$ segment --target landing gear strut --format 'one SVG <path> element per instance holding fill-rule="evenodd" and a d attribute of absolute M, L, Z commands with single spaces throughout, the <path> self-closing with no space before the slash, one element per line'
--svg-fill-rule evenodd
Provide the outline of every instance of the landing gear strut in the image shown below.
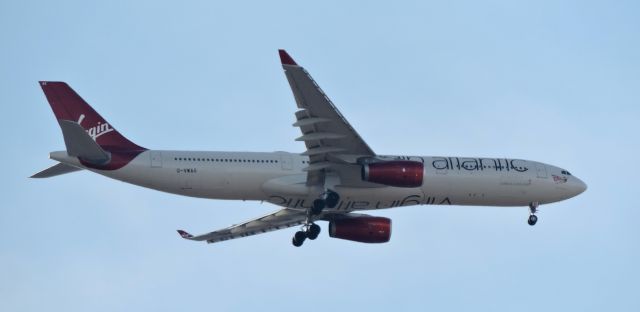
<path fill-rule="evenodd" d="M 534 226 L 537 222 L 538 221 L 538 217 L 535 214 L 539 205 L 539 203 L 538 202 L 533 202 L 529 204 L 530 215 L 527 221 L 530 226 Z"/>

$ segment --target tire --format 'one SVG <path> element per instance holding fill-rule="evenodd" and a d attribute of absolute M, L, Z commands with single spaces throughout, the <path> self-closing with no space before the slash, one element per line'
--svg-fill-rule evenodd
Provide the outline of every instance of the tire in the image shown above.
<path fill-rule="evenodd" d="M 293 236 L 292 241 L 293 246 L 298 247 L 302 246 L 302 242 L 300 242 L 296 241 L 295 236 L 294 238 Z"/>
<path fill-rule="evenodd" d="M 325 208 L 326 204 L 325 200 L 321 199 L 317 199 L 313 201 L 313 206 L 311 210 L 313 215 L 317 215 L 321 213 L 324 208 Z"/>
<path fill-rule="evenodd" d="M 301 247 L 304 242 L 304 241 L 307 237 L 306 233 L 302 231 L 297 231 L 292 239 L 292 244 L 297 247 Z"/>
<path fill-rule="evenodd" d="M 538 219 L 536 215 L 530 215 L 530 217 L 528 219 L 528 223 L 530 226 L 534 226 L 537 223 Z"/>
<path fill-rule="evenodd" d="M 332 191 L 329 191 L 326 198 L 326 206 L 329 208 L 335 208 L 338 203 L 339 203 L 340 197 L 338 194 Z"/>
<path fill-rule="evenodd" d="M 312 224 L 309 228 L 308 232 L 307 233 L 307 237 L 311 240 L 315 240 L 318 236 L 320 234 L 321 230 L 320 226 L 316 224 Z"/>

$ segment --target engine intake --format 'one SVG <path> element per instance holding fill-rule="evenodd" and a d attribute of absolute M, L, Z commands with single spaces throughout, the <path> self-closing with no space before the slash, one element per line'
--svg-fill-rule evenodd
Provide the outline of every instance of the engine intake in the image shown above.
<path fill-rule="evenodd" d="M 424 165 L 422 162 L 412 161 L 386 161 L 362 165 L 361 173 L 362 180 L 395 187 L 404 187 L 409 188 L 422 186 L 423 180 Z"/>
<path fill-rule="evenodd" d="M 365 243 L 384 243 L 390 241 L 391 231 L 391 220 L 383 217 L 352 217 L 348 218 L 332 220 L 329 224 L 329 236 L 335 238 L 348 240 Z"/>

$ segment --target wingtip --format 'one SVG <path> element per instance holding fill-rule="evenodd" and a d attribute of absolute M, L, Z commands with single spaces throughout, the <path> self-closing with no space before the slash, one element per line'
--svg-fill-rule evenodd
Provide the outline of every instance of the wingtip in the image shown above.
<path fill-rule="evenodd" d="M 183 238 L 188 239 L 193 237 L 194 236 L 189 233 L 183 230 L 177 230 L 178 234 Z"/>
<path fill-rule="evenodd" d="M 278 50 L 282 65 L 298 65 L 288 53 L 283 49 L 280 49 Z"/>
<path fill-rule="evenodd" d="M 41 86 L 45 86 L 49 84 L 61 84 L 68 85 L 68 84 L 62 81 L 38 81 L 38 82 Z"/>

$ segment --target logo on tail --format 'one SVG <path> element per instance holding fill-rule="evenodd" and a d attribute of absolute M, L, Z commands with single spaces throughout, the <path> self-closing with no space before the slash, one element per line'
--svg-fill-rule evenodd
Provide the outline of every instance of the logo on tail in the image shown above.
<path fill-rule="evenodd" d="M 85 130 L 94 141 L 99 137 L 107 133 L 114 131 L 114 129 L 107 123 L 102 124 L 101 122 L 98 122 L 98 124 L 86 130 Z M 85 119 L 85 115 L 81 114 L 77 122 L 77 123 L 81 125 L 82 121 Z"/>

